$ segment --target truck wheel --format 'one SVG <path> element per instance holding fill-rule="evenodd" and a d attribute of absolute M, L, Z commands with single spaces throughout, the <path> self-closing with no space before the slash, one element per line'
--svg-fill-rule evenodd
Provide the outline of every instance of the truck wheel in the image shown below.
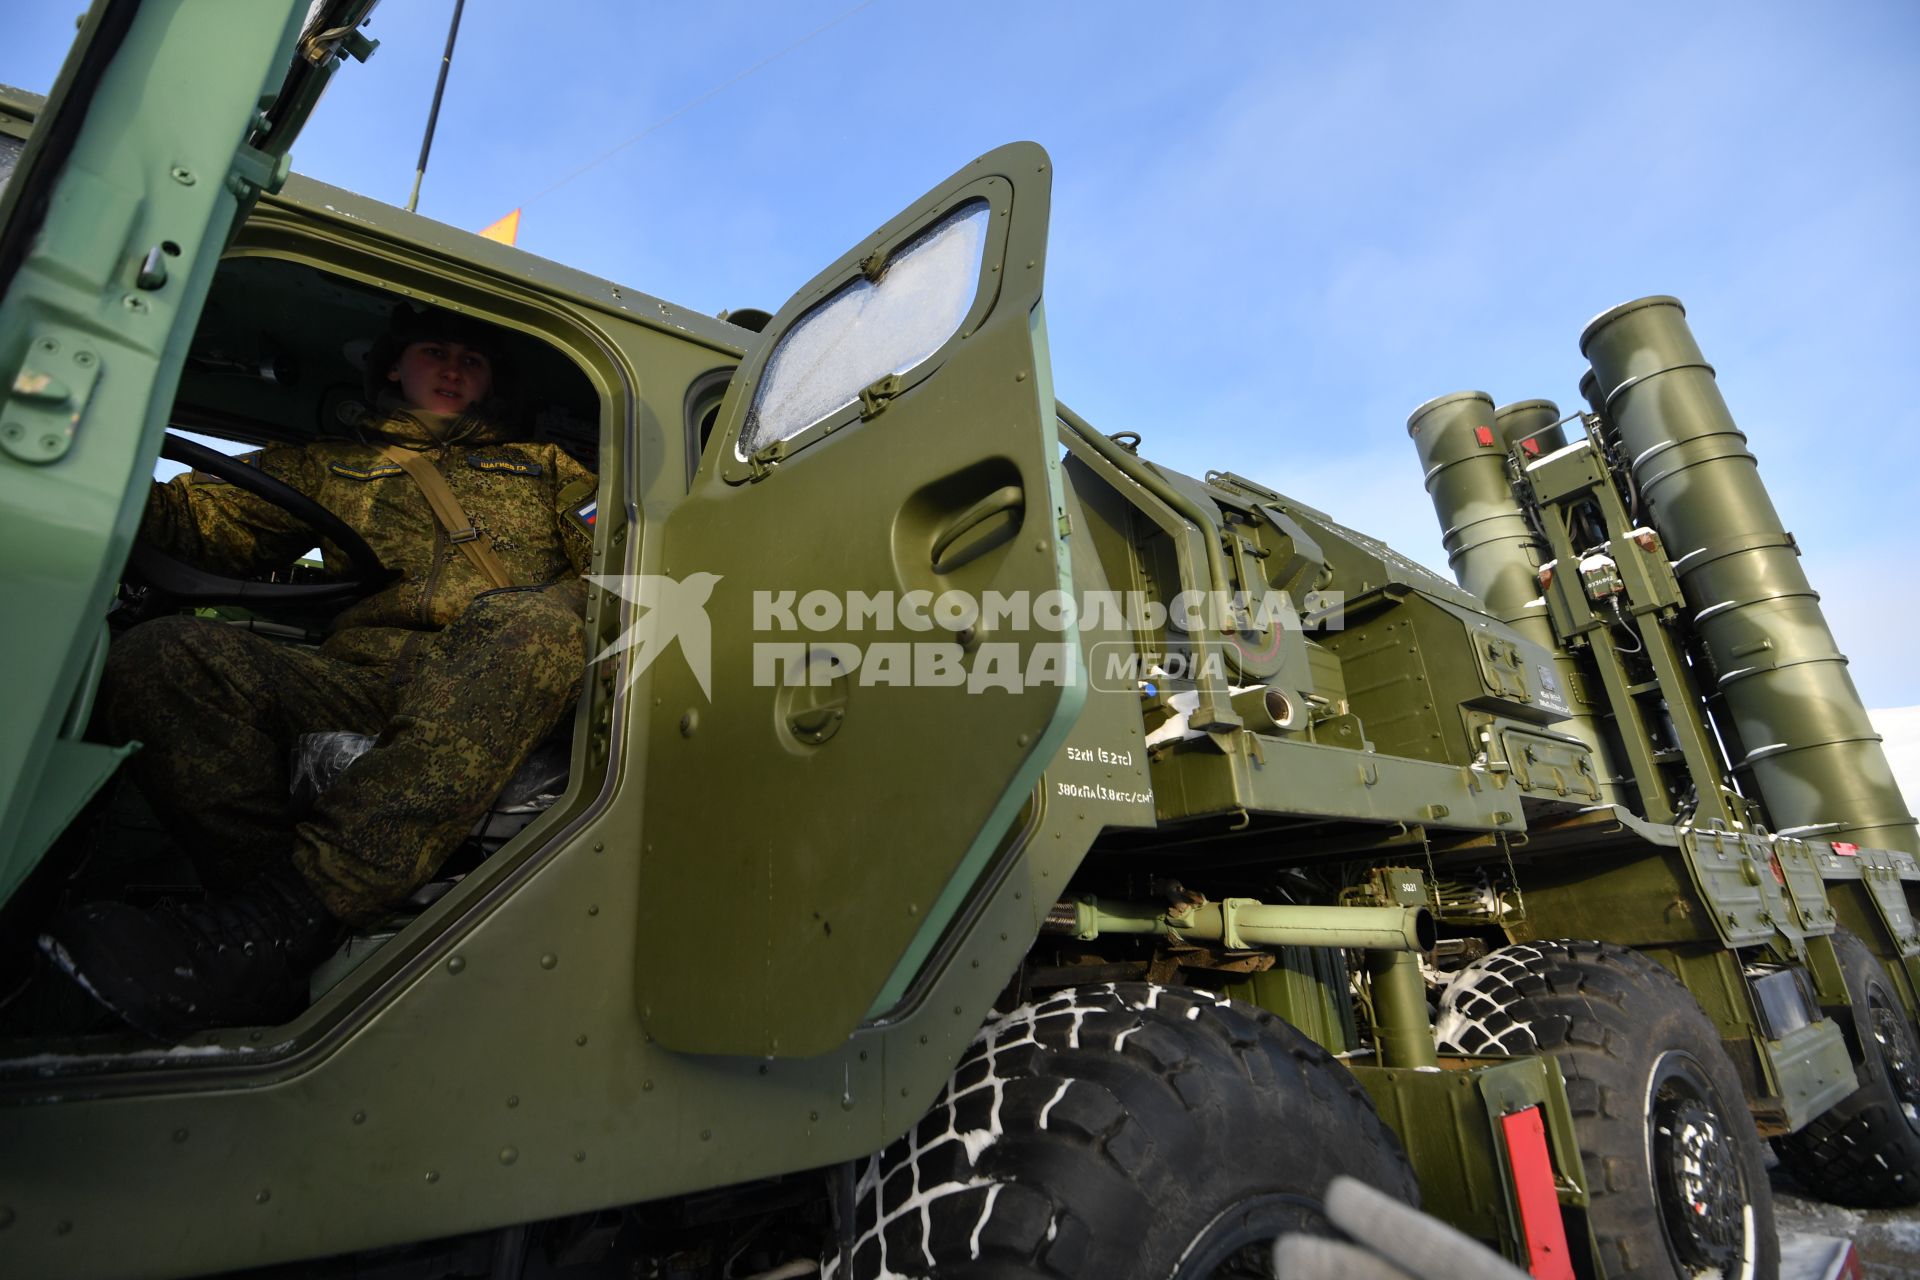
<path fill-rule="evenodd" d="M 1858 1089 L 1796 1133 L 1775 1141 L 1775 1149 L 1782 1163 L 1804 1187 L 1826 1200 L 1855 1207 L 1902 1207 L 1920 1204 L 1920 1057 L 1913 1028 L 1883 966 L 1858 937 L 1842 929 L 1832 937 L 1854 1012 L 1854 1028 L 1849 1038 L 1862 1082 Z"/>
<path fill-rule="evenodd" d="M 1457 974 L 1446 990 L 1436 1034 L 1443 1050 L 1473 1055 L 1544 1054 L 1555 1059 L 1565 1079 L 1590 1197 L 1590 1219 L 1609 1280 L 1697 1280 L 1708 1277 L 1772 1280 L 1778 1269 L 1778 1244 L 1762 1151 L 1739 1080 L 1710 1019 L 1671 973 L 1636 952 L 1609 943 L 1560 941 L 1511 945 L 1490 953 Z"/>
<path fill-rule="evenodd" d="M 1287 1231 L 1325 1229 L 1320 1200 L 1331 1177 L 1344 1172 L 1412 1204 L 1418 1188 L 1398 1141 L 1379 1119 L 1357 1081 L 1304 1035 L 1270 1013 L 1196 990 L 1125 983 L 1061 992 L 997 1018 L 983 1027 L 938 1100 L 912 1131 L 868 1160 L 857 1181 L 853 1277 L 962 1277 L 1002 1280 L 1183 1280 L 1270 1275 L 1271 1241 Z"/>

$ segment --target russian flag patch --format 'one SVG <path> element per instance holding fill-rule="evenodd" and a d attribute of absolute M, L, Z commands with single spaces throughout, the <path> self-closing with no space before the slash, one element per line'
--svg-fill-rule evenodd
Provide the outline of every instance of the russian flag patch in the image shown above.
<path fill-rule="evenodd" d="M 589 501 L 574 510 L 575 517 L 583 524 L 590 527 L 594 526 L 597 510 L 597 499 Z"/>

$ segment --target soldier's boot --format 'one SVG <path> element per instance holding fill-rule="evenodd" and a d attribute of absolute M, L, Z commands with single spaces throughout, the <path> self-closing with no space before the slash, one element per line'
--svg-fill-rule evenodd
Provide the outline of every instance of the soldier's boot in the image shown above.
<path fill-rule="evenodd" d="M 285 1021 L 307 1007 L 309 974 L 336 947 L 344 928 L 291 865 L 277 865 L 235 893 L 192 904 L 167 902 L 149 911 L 118 903 L 88 903 L 64 915 L 38 939 L 41 949 L 91 996 L 136 1029 L 156 1038 L 171 1038 L 215 1027 L 265 1025 Z"/>

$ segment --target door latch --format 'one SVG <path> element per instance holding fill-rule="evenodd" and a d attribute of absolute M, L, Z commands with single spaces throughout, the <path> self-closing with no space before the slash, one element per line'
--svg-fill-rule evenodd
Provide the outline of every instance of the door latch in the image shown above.
<path fill-rule="evenodd" d="M 26 355 L 7 388 L 4 410 L 0 410 L 0 447 L 21 461 L 34 464 L 49 464 L 63 457 L 69 449 L 99 376 L 100 357 L 88 344 L 42 332 L 29 343 Z"/>

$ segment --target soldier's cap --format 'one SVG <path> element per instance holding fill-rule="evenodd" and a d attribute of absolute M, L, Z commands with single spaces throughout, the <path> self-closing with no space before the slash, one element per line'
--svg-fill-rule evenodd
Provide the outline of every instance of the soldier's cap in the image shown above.
<path fill-rule="evenodd" d="M 493 391 L 490 399 L 505 400 L 512 372 L 506 351 L 507 335 L 500 327 L 431 304 L 423 308 L 402 302 L 394 306 L 387 331 L 374 340 L 367 352 L 364 369 L 367 396 L 374 401 L 388 388 L 387 375 L 409 344 L 424 341 L 441 341 L 476 348 L 487 354 L 492 369 Z"/>

